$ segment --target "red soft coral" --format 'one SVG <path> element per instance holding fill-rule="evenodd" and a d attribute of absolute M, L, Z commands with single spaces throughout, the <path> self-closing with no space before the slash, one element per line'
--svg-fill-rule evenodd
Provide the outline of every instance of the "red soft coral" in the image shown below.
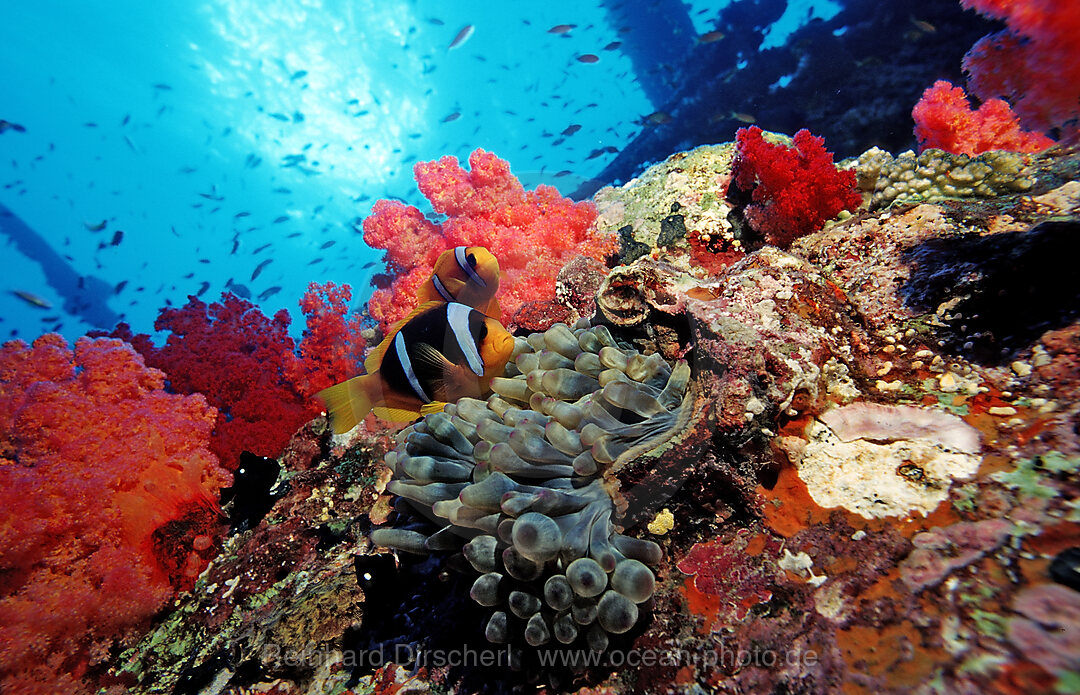
<path fill-rule="evenodd" d="M 206 446 L 217 412 L 200 396 L 178 396 L 163 391 L 164 374 L 145 367 L 141 357 L 122 341 L 79 339 L 72 353 L 62 337 L 51 333 L 36 340 L 32 348 L 19 340 L 0 348 L 0 547 L 5 548 L 0 561 L 0 690 L 7 692 L 87 692 L 94 688 L 82 678 L 106 658 L 112 645 L 150 617 L 173 595 L 175 586 L 189 587 L 216 550 L 211 540 L 222 531 L 215 501 L 218 489 L 230 481 Z"/>
<path fill-rule="evenodd" d="M 1047 132 L 1055 128 L 1061 129 L 1062 139 L 1074 141 L 1080 132 L 1080 4 L 1073 0 L 960 0 L 963 6 L 1007 23 L 1007 30 L 986 36 L 975 44 L 963 59 L 963 68 L 969 75 L 968 88 L 981 99 L 1004 98 L 1010 101 L 1024 126 L 1030 129 Z"/>
<path fill-rule="evenodd" d="M 916 125 L 914 132 L 921 150 L 936 148 L 956 154 L 976 155 L 989 150 L 1009 150 L 1023 152 L 1040 152 L 1055 143 L 1043 134 L 1022 131 L 1017 117 L 1005 102 L 999 99 L 986 100 L 977 110 L 972 110 L 963 90 L 942 79 L 926 90 L 911 112 Z"/>
<path fill-rule="evenodd" d="M 183 308 L 163 308 L 155 324 L 155 329 L 172 331 L 163 347 L 157 348 L 145 341 L 139 342 L 147 363 L 167 373 L 171 389 L 180 393 L 202 393 L 219 412 L 211 447 L 228 469 L 234 470 L 244 449 L 261 456 L 277 456 L 297 428 L 319 413 L 322 406 L 307 397 L 291 379 L 307 370 L 294 351 L 294 342 L 288 333 L 290 317 L 283 309 L 271 319 L 264 315 L 254 304 L 225 292 L 220 303 L 207 304 L 192 296 Z"/>
<path fill-rule="evenodd" d="M 598 233 L 593 227 L 597 211 L 591 203 L 570 201 L 551 186 L 540 186 L 534 191 L 526 191 L 511 173 L 508 162 L 478 148 L 469 156 L 470 171 L 465 171 L 452 156 L 414 165 L 419 190 L 431 201 L 434 211 L 448 217 L 440 226 L 430 222 L 414 207 L 380 200 L 364 223 L 365 241 L 373 247 L 388 249 L 389 271 L 396 276 L 391 286 L 376 290 L 368 305 L 370 314 L 385 327 L 406 315 L 416 305 L 415 290 L 429 277 L 434 260 L 444 249 L 460 245 L 485 246 L 498 258 L 503 275 L 498 296 L 504 317 L 511 317 L 524 302 L 553 299 L 558 270 L 579 253 L 602 261 L 617 249 L 615 235 Z"/>
<path fill-rule="evenodd" d="M 764 141 L 761 128 L 752 126 L 737 131 L 733 176 L 734 183 L 740 190 L 752 192 L 752 202 L 744 210 L 746 221 L 770 243 L 783 248 L 789 246 L 794 239 L 822 228 L 826 221 L 835 217 L 843 210 L 853 210 L 862 202 L 856 187 L 855 174 L 849 170 L 839 170 L 834 166 L 832 154 L 825 149 L 823 138 L 814 136 L 806 129 L 799 130 L 793 138 L 794 148 Z"/>
<path fill-rule="evenodd" d="M 300 392 L 307 396 L 313 396 L 320 390 L 359 374 L 365 342 L 361 336 L 361 317 L 357 314 L 350 316 L 348 306 L 352 296 L 351 287 L 329 282 L 323 285 L 312 282 L 300 302 L 300 307 L 306 318 L 307 327 L 299 346 L 300 359 L 295 364 L 289 378 Z"/>

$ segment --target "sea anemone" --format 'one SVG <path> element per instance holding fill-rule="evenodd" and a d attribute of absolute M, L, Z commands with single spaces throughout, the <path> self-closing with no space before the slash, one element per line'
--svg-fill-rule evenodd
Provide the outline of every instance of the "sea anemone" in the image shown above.
<path fill-rule="evenodd" d="M 690 370 L 684 360 L 672 365 L 658 355 L 647 356 L 619 346 L 604 326 L 591 327 L 584 319 L 572 328 L 559 323 L 545 332 L 518 339 L 506 377 L 493 380 L 494 394 L 486 401 L 463 399 L 400 432 L 397 447 L 385 457 L 395 476 L 386 488 L 441 528 L 432 535 L 404 528 L 377 529 L 371 536 L 374 544 L 409 552 L 461 551 L 459 565 L 480 573 L 469 594 L 479 605 L 495 608 L 487 622 L 484 635 L 493 643 L 511 642 L 520 637 L 531 646 L 582 641 L 595 652 L 607 649 L 610 634 L 622 634 L 634 627 L 652 595 L 656 583 L 652 569 L 662 557 L 659 545 L 617 533 L 613 484 L 604 475 L 670 438 L 686 405 Z"/>

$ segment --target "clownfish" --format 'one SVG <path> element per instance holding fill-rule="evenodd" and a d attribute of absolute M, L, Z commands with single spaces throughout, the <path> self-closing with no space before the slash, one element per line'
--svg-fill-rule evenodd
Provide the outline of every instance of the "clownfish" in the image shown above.
<path fill-rule="evenodd" d="M 425 302 L 403 320 L 393 325 L 384 339 L 365 360 L 366 373 L 320 391 L 318 397 L 324 402 L 335 432 L 339 434 L 351 430 L 370 412 L 386 420 L 408 422 L 427 412 L 439 410 L 444 403 L 465 397 L 480 398 L 488 392 L 492 377 L 501 376 L 514 348 L 514 337 L 496 320 L 460 302 Z"/>
<path fill-rule="evenodd" d="M 495 295 L 499 287 L 500 271 L 497 259 L 485 247 L 469 247 L 460 246 L 443 252 L 435 263 L 432 276 L 417 290 L 417 297 L 421 304 L 430 301 L 457 302 L 471 307 L 492 318 L 501 319 L 501 310 Z"/>

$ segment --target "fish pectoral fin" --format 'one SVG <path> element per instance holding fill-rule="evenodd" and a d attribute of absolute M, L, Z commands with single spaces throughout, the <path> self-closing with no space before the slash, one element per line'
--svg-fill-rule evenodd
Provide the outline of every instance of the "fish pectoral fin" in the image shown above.
<path fill-rule="evenodd" d="M 389 407 L 385 406 L 376 406 L 371 411 L 376 417 L 393 422 L 411 422 L 421 416 L 417 411 L 400 408 Z"/>
<path fill-rule="evenodd" d="M 418 364 L 426 368 L 423 371 L 441 375 L 440 381 L 445 380 L 446 376 L 458 370 L 458 366 L 447 358 L 443 353 L 428 343 L 419 343 L 414 346 L 414 353 Z"/>
<path fill-rule="evenodd" d="M 434 413 L 442 412 L 447 403 L 443 401 L 434 401 L 421 406 L 420 415 L 425 416 Z"/>

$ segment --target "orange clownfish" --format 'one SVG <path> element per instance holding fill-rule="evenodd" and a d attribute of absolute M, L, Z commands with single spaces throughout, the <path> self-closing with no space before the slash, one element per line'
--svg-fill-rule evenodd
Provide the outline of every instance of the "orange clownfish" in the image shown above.
<path fill-rule="evenodd" d="M 424 303 L 403 320 L 393 325 L 384 339 L 365 360 L 366 373 L 325 389 L 317 394 L 326 406 L 335 434 L 350 431 L 370 412 L 381 418 L 393 421 L 408 422 L 427 412 L 441 409 L 443 403 L 465 397 L 480 398 L 488 392 L 492 377 L 501 376 L 514 348 L 514 338 L 498 321 L 460 303 L 435 301 Z"/>
<path fill-rule="evenodd" d="M 469 306 L 492 318 L 501 319 L 501 310 L 495 295 L 499 287 L 500 271 L 497 259 L 485 247 L 469 247 L 460 246 L 443 252 L 436 261 L 432 276 L 417 290 L 417 297 L 422 304 L 429 301 L 456 302 Z"/>

